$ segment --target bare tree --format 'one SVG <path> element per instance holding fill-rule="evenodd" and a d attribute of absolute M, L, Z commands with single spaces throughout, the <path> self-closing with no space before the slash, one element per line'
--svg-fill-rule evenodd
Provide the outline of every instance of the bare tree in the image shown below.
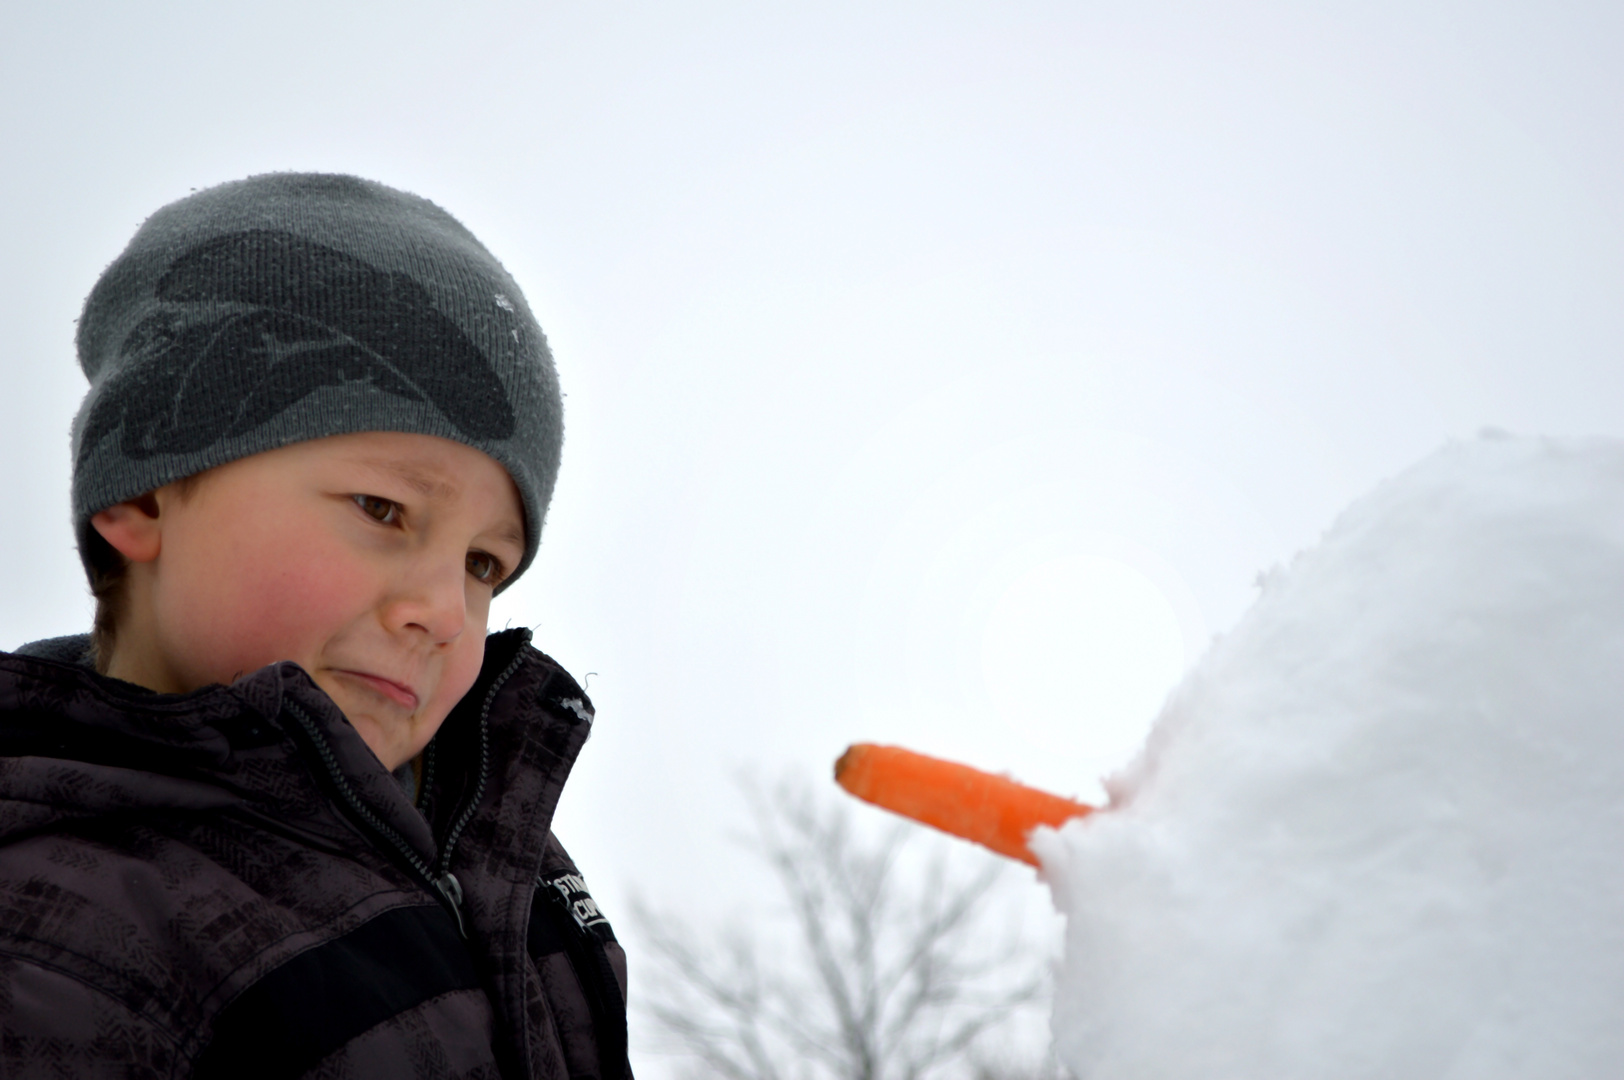
<path fill-rule="evenodd" d="M 982 1079 L 1056 1074 L 1039 1051 L 1023 1054 L 1025 1067 L 1015 1067 L 1003 1028 L 1023 1008 L 1029 1016 L 1047 987 L 1046 963 L 988 908 L 1004 865 L 990 858 L 971 873 L 951 870 L 945 842 L 900 823 L 877 839 L 859 836 L 847 807 L 787 784 L 770 795 L 747 789 L 758 826 L 750 847 L 768 866 L 787 910 L 776 939 L 767 930 L 775 921 L 761 915 L 701 934 L 639 906 L 636 914 L 656 970 L 640 978 L 642 1006 L 678 1049 L 700 1059 L 708 1074 L 738 1080 L 925 1080 L 958 1076 Z"/>

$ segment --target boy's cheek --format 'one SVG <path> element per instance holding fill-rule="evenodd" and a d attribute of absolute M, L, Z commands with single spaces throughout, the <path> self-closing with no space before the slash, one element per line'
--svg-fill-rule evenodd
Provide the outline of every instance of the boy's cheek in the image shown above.
<path fill-rule="evenodd" d="M 444 718 L 468 692 L 477 680 L 483 665 L 484 653 L 484 624 L 471 625 L 464 638 L 456 647 L 436 695 L 436 704 L 441 706 L 440 719 Z"/>
<path fill-rule="evenodd" d="M 187 647 L 208 671 L 206 681 L 229 681 L 235 676 L 281 660 L 295 660 L 310 669 L 325 643 L 366 612 L 357 594 L 364 585 L 355 573 L 316 556 L 273 567 L 261 564 L 259 573 L 250 571 L 211 577 L 206 586 L 190 591 L 184 610 L 175 612 L 174 624 L 195 628 Z"/>

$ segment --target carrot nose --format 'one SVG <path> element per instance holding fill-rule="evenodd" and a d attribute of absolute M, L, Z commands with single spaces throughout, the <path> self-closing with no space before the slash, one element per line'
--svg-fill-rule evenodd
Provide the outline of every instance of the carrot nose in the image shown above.
<path fill-rule="evenodd" d="M 1037 825 L 1055 826 L 1093 811 L 1094 807 L 1058 796 L 971 767 L 919 754 L 899 747 L 862 743 L 850 746 L 835 764 L 835 780 L 850 794 L 902 816 L 984 846 L 997 853 L 1036 866 L 1040 863 L 1027 847 L 1027 838 Z"/>

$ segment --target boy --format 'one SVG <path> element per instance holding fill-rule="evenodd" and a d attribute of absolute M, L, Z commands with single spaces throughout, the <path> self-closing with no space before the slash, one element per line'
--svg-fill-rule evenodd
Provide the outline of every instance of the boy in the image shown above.
<path fill-rule="evenodd" d="M 467 230 L 427 200 L 348 176 L 276 174 L 211 188 L 158 211 L 95 285 L 78 328 L 78 356 L 92 386 L 74 424 L 73 508 L 81 553 L 99 605 L 92 635 L 37 643 L 0 658 L 0 1075 L 7 1077 L 626 1077 L 624 955 L 549 826 L 563 783 L 592 723 L 592 706 L 574 681 L 516 630 L 485 636 L 489 604 L 534 558 L 561 450 L 561 399 L 546 342 L 512 279 Z"/>

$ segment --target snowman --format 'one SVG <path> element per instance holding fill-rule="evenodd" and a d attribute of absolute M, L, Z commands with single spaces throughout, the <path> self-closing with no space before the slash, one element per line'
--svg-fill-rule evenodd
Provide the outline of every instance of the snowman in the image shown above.
<path fill-rule="evenodd" d="M 1138 759 L 1108 782 L 1109 803 L 1095 810 L 944 762 L 887 760 L 888 748 L 855 748 L 843 761 L 842 783 L 859 795 L 1039 865 L 1068 924 L 1053 1019 L 1058 1052 L 1080 1080 L 1137 1078 L 1574 1080 L 1624 1077 L 1624 443 L 1491 436 L 1449 445 L 1348 508 L 1315 548 L 1268 575 L 1256 606 L 1212 648 L 1169 699 Z"/>

